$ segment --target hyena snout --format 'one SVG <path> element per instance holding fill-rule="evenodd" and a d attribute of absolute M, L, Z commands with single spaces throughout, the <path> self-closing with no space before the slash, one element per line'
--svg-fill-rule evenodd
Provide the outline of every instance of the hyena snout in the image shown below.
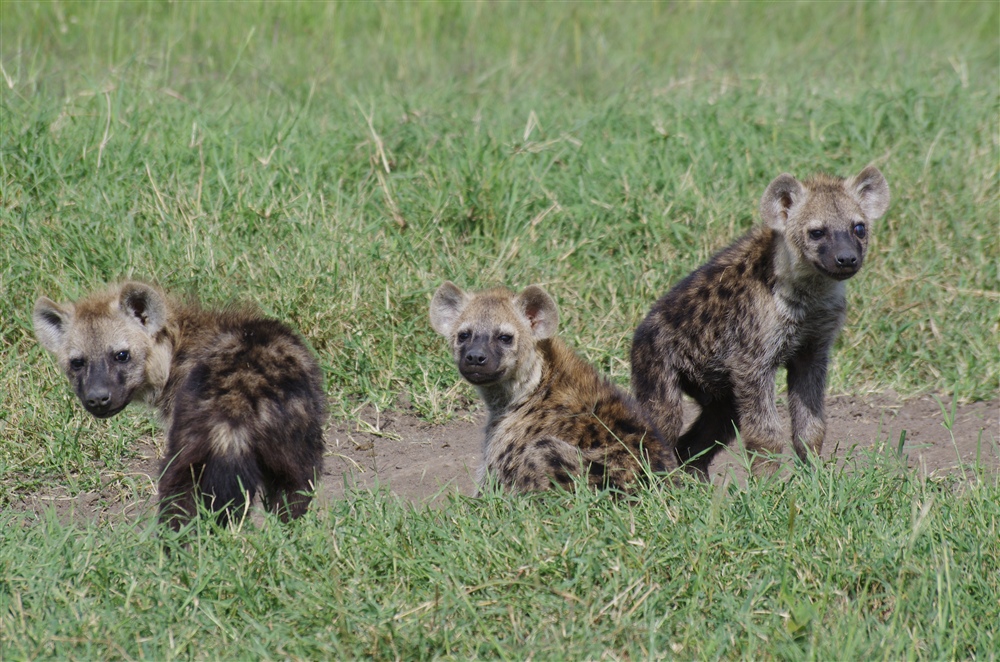
<path fill-rule="evenodd" d="M 502 375 L 499 353 L 492 351 L 488 342 L 482 340 L 471 342 L 460 348 L 459 370 L 463 377 L 475 385 L 481 385 L 498 380 Z"/>
<path fill-rule="evenodd" d="M 108 418 L 116 414 L 123 409 L 127 402 L 116 402 L 110 387 L 105 383 L 92 383 L 85 386 L 83 390 L 79 395 L 81 402 L 90 414 L 98 418 Z"/>
<path fill-rule="evenodd" d="M 129 404 L 131 397 L 127 389 L 121 387 L 127 380 L 127 376 L 120 371 L 115 371 L 100 361 L 94 361 L 87 364 L 85 368 L 77 368 L 71 363 L 70 370 L 76 372 L 82 372 L 77 379 L 77 395 L 87 411 L 92 415 L 98 418 L 108 418 L 116 414 Z"/>
<path fill-rule="evenodd" d="M 487 362 L 488 358 L 483 348 L 478 347 L 468 350 L 464 358 L 465 364 L 474 367 L 479 367 L 484 366 Z"/>
<path fill-rule="evenodd" d="M 98 387 L 89 390 L 86 394 L 85 406 L 93 413 L 106 411 L 109 407 L 111 402 L 111 394 L 109 389 L 102 387 Z"/>
<path fill-rule="evenodd" d="M 822 268 L 831 276 L 837 280 L 845 280 L 856 274 L 861 268 L 863 261 L 863 250 L 857 241 L 848 236 L 841 236 L 834 239 L 831 243 L 831 249 L 827 255 L 821 257 Z"/>

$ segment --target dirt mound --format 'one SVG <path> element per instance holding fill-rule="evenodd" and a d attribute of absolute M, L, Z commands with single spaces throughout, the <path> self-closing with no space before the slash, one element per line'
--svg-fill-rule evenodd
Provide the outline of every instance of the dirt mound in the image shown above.
<path fill-rule="evenodd" d="M 319 503 L 342 497 L 346 489 L 384 486 L 414 502 L 432 503 L 451 492 L 473 495 L 476 470 L 480 461 L 485 411 L 470 412 L 445 425 L 431 425 L 406 413 L 362 410 L 355 420 L 335 421 L 328 432 L 326 466 L 319 488 Z M 981 402 L 958 406 L 951 421 L 950 403 L 945 403 L 946 413 L 936 399 L 928 396 L 903 401 L 891 394 L 868 396 L 836 396 L 827 400 L 827 433 L 823 456 L 843 456 L 852 449 L 883 445 L 894 451 L 903 438 L 902 451 L 911 466 L 927 475 L 967 470 L 978 460 L 988 473 L 1000 471 L 1000 401 Z M 60 519 L 107 519 L 125 513 L 129 519 L 154 510 L 159 459 L 157 446 L 147 442 L 124 473 L 109 474 L 104 490 L 72 495 L 63 487 L 26 495 L 15 508 L 41 513 L 52 507 Z M 741 476 L 739 449 L 719 454 L 710 470 L 714 480 L 732 471 Z"/>

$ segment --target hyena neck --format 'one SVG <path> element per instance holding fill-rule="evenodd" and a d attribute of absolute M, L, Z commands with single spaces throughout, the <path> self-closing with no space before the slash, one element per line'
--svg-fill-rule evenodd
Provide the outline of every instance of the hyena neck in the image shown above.
<path fill-rule="evenodd" d="M 512 411 L 527 401 L 538 388 L 541 382 L 545 363 L 542 353 L 536 348 L 532 348 L 529 355 L 523 358 L 518 364 L 516 369 L 509 378 L 495 384 L 477 387 L 481 396 L 489 409 L 489 417 L 491 422 L 504 417 Z"/>
<path fill-rule="evenodd" d="M 147 356 L 146 363 L 146 385 L 141 395 L 142 400 L 148 405 L 156 409 L 164 420 L 169 420 L 172 407 L 172 389 L 167 386 L 171 384 L 174 365 L 175 350 L 182 342 L 181 330 L 174 315 L 170 315 L 166 324 L 157 334 Z"/>

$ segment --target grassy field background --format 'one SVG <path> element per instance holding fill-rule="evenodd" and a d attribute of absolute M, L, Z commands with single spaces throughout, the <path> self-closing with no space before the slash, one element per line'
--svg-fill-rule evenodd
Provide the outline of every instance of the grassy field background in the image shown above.
<path fill-rule="evenodd" d="M 834 353 L 830 392 L 937 393 L 960 401 L 996 398 L 1000 374 L 998 266 L 1000 15 L 996 3 L 180 3 L 3 3 L 0 12 L 0 506 L 47 484 L 92 490 L 156 425 L 138 409 L 105 423 L 89 419 L 33 337 L 29 313 L 37 295 L 71 299 L 104 282 L 134 275 L 212 301 L 249 300 L 300 328 L 321 356 L 336 416 L 349 416 L 362 404 L 394 408 L 402 395 L 427 420 L 444 421 L 473 400 L 426 321 L 430 293 L 446 278 L 466 287 L 542 283 L 560 303 L 564 337 L 604 371 L 626 384 L 630 334 L 657 295 L 756 222 L 756 200 L 779 172 L 852 174 L 875 162 L 891 183 L 893 203 L 875 231 L 865 271 L 849 283 L 849 321 Z M 18 656 L 128 657 L 363 654 L 384 657 L 488 656 L 679 657 L 996 656 L 996 635 L 980 626 L 997 615 L 997 477 L 966 491 L 931 485 L 877 463 L 871 471 L 835 481 L 826 474 L 711 499 L 698 487 L 645 499 L 637 510 L 591 498 L 465 501 L 439 512 L 415 512 L 387 497 L 364 496 L 311 516 L 289 535 L 276 527 L 212 537 L 167 561 L 147 526 L 31 523 L 25 515 L 4 513 L 0 590 L 3 646 Z M 576 544 L 591 576 L 566 559 Z M 456 558 L 480 560 L 449 579 Z M 817 509 L 793 525 L 788 508 Z M 609 576 L 607 554 L 626 560 Z"/>

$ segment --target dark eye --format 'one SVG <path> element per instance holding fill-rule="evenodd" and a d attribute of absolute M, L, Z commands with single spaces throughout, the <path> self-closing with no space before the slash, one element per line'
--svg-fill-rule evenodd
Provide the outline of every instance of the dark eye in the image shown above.
<path fill-rule="evenodd" d="M 815 229 L 809 231 L 809 235 L 811 239 L 816 240 L 822 239 L 825 235 L 825 230 L 821 229 Z"/>
<path fill-rule="evenodd" d="M 858 238 L 863 239 L 866 237 L 866 228 L 864 224 L 858 222 L 853 229 L 855 234 Z"/>
<path fill-rule="evenodd" d="M 72 370 L 79 370 L 83 368 L 85 364 L 85 360 L 82 358 L 74 358 L 69 361 L 69 364 Z"/>
<path fill-rule="evenodd" d="M 125 350 L 117 352 L 114 356 L 115 361 L 122 363 L 128 362 L 131 359 L 129 351 Z"/>
<path fill-rule="evenodd" d="M 457 337 L 459 342 L 464 342 L 468 340 L 471 336 L 471 332 L 467 331 L 463 331 L 459 333 Z"/>
<path fill-rule="evenodd" d="M 510 345 L 513 341 L 513 336 L 509 334 L 501 334 L 497 337 L 501 342 Z"/>

